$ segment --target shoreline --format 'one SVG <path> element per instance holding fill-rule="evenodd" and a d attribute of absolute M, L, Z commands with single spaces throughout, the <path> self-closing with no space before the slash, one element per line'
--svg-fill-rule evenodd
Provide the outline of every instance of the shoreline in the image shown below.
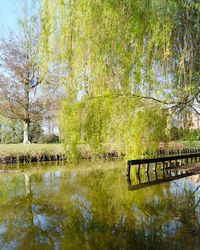
<path fill-rule="evenodd" d="M 0 165 L 7 164 L 21 163 L 42 162 L 51 162 L 69 160 L 67 150 L 62 144 L 30 144 L 26 145 L 22 144 L 0 144 Z M 91 152 L 90 148 L 86 145 L 79 145 L 80 160 L 86 160 L 98 158 L 99 159 L 125 159 L 125 152 L 121 152 L 125 150 L 118 151 L 118 147 L 114 144 L 110 144 L 105 146 L 104 152 L 100 154 L 95 155 Z M 169 143 L 168 147 L 163 150 L 169 150 L 180 149 L 186 146 L 189 150 L 194 147 L 194 145 L 187 143 L 173 141 Z M 200 141 L 195 146 L 200 146 Z"/>
<path fill-rule="evenodd" d="M 66 160 L 65 155 L 63 154 L 57 154 L 53 155 L 49 154 L 40 154 L 36 155 L 26 154 L 20 154 L 22 155 L 15 156 L 9 155 L 11 156 L 0 156 L 0 164 L 8 164 L 23 163 L 27 163 L 36 162 L 59 161 Z"/>

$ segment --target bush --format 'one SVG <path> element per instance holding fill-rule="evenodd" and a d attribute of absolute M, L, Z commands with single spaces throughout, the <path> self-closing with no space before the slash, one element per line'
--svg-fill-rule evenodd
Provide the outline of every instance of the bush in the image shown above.
<path fill-rule="evenodd" d="M 57 135 L 53 134 L 51 135 L 43 135 L 41 136 L 39 141 L 41 142 L 39 143 L 59 143 L 59 136 Z"/>
<path fill-rule="evenodd" d="M 39 122 L 37 123 L 32 123 L 30 124 L 29 135 L 29 139 L 31 143 L 38 143 L 40 139 L 41 138 L 43 133 L 40 123 Z"/>
<path fill-rule="evenodd" d="M 182 140 L 187 141 L 200 140 L 200 130 L 193 130 L 180 128 L 174 127 L 173 126 L 170 130 L 170 139 L 171 141 L 176 140 Z"/>

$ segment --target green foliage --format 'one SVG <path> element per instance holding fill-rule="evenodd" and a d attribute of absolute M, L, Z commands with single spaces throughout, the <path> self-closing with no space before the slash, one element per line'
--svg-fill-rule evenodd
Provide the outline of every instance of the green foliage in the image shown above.
<path fill-rule="evenodd" d="M 61 112 L 61 127 L 63 132 L 62 137 L 66 145 L 68 145 L 70 154 L 69 158 L 75 159 L 78 155 L 78 151 L 77 146 L 80 144 L 87 144 L 91 149 L 92 155 L 101 154 L 105 152 L 105 144 L 118 144 L 118 156 L 122 153 L 120 150 L 120 145 L 124 145 L 123 152 L 126 152 L 127 157 L 141 157 L 144 152 L 148 150 L 152 151 L 158 148 L 159 141 L 166 139 L 166 129 L 167 125 L 166 116 L 166 111 L 156 106 L 152 106 L 150 102 L 146 102 L 147 109 L 144 112 L 143 107 L 144 103 L 140 99 L 119 97 L 115 98 L 109 95 L 102 98 L 95 98 L 90 101 L 75 102 L 74 105 L 69 105 L 67 102 Z"/>
<path fill-rule="evenodd" d="M 0 142 L 3 143 L 7 144 L 8 143 L 19 143 L 22 141 L 23 135 L 23 128 L 21 123 L 19 122 L 15 122 L 9 119 L 2 117 L 0 117 Z"/>
<path fill-rule="evenodd" d="M 150 108 L 152 107 L 147 107 L 145 110 L 139 111 L 133 119 L 131 129 L 131 134 L 128 141 L 129 143 L 128 153 L 127 157 L 130 158 L 135 157 L 139 158 L 143 154 L 148 152 L 149 153 L 156 151 L 158 149 L 160 140 L 161 141 L 165 141 L 167 138 L 167 134 L 166 127 L 167 129 L 166 111 L 161 109 L 161 108 L 156 107 Z"/>
<path fill-rule="evenodd" d="M 30 142 L 34 143 L 39 142 L 39 141 L 42 136 L 43 133 L 40 122 L 41 121 L 33 123 L 30 124 L 29 133 L 29 138 Z"/>
<path fill-rule="evenodd" d="M 119 89 L 123 92 L 129 92 L 131 88 L 145 86 L 145 91 L 151 90 L 151 85 L 156 83 L 155 73 L 152 67 L 154 62 L 160 61 L 164 63 L 168 56 L 170 43 L 169 41 L 172 24 L 170 18 L 165 12 L 168 7 L 160 1 L 144 1 L 143 5 L 140 0 L 134 1 L 113 1 L 107 0 L 102 3 L 97 0 L 67 1 L 58 1 L 46 0 L 41 2 L 43 3 L 43 10 L 41 16 L 42 22 L 41 45 L 41 57 L 46 59 L 43 63 L 42 68 L 48 67 L 48 61 L 59 60 L 68 71 L 68 77 L 67 90 L 71 92 L 70 88 L 84 89 L 85 78 L 88 79 L 87 83 L 89 86 L 89 94 L 98 95 L 114 89 Z M 119 86 L 116 86 L 117 82 Z"/>
<path fill-rule="evenodd" d="M 191 129 L 186 129 L 174 127 L 173 126 L 170 130 L 170 140 L 178 140 L 189 141 L 193 141 L 200 140 L 200 130 L 196 129 L 195 130 Z"/>
<path fill-rule="evenodd" d="M 51 135 L 42 135 L 42 137 L 40 137 L 40 143 L 48 143 L 46 144 L 53 143 L 59 143 L 59 136 L 58 136 L 54 134 L 49 134 Z"/>
<path fill-rule="evenodd" d="M 80 140 L 80 136 L 81 130 L 80 132 L 81 126 L 80 120 L 82 113 L 82 104 L 80 103 L 76 103 L 72 104 L 67 101 L 63 103 L 63 105 L 62 109 L 60 113 L 60 122 L 61 132 L 62 130 L 61 136 L 64 142 L 66 148 L 67 145 L 69 151 L 68 155 L 68 159 L 72 159 L 79 158 L 79 153 L 77 149 L 77 144 L 78 144 Z"/>
<path fill-rule="evenodd" d="M 81 143 L 89 144 L 93 154 L 103 153 L 103 143 L 112 142 L 125 145 L 127 156 L 139 157 L 144 151 L 151 151 L 157 147 L 160 140 L 165 138 L 169 121 L 163 107 L 168 102 L 175 101 L 180 102 L 184 101 L 194 93 L 198 83 L 194 78 L 198 68 L 195 63 L 195 58 L 199 58 L 194 50 L 199 37 L 198 26 L 199 5 L 194 1 L 181 0 L 177 1 L 147 0 L 143 1 L 137 0 L 116 1 L 110 0 L 101 1 L 97 0 L 42 0 L 41 11 L 41 32 L 40 55 L 42 59 L 41 68 L 44 75 L 51 68 L 53 63 L 60 63 L 60 80 L 66 88 L 67 97 L 61 110 L 60 121 L 63 141 L 69 146 L 71 158 L 78 157 L 77 145 Z M 156 105 L 151 101 L 146 100 L 150 97 L 158 97 L 163 101 Z M 189 37 L 196 33 L 192 45 Z M 185 16 L 187 21 L 182 20 L 185 13 L 189 14 Z M 181 27 L 184 22 L 185 32 Z M 192 14 L 195 18 L 191 19 Z"/>
<path fill-rule="evenodd" d="M 23 126 L 22 122 L 18 121 L 13 121 L 9 119 L 2 117 L 0 119 L 0 141 L 2 144 L 17 143 L 21 143 L 23 140 Z M 36 143 L 40 141 L 43 136 L 43 132 L 41 128 L 41 124 L 38 122 L 34 122 L 36 123 L 31 123 L 30 126 L 29 130 L 30 142 Z"/>
<path fill-rule="evenodd" d="M 174 126 L 173 125 L 170 129 L 170 140 L 181 140 L 182 136 L 182 129 L 180 129 Z"/>

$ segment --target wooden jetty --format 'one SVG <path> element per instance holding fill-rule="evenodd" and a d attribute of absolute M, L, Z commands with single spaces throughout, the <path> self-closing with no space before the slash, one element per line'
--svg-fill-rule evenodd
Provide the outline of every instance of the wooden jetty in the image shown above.
<path fill-rule="evenodd" d="M 159 154 L 158 157 L 141 159 L 133 160 L 128 160 L 127 163 L 127 171 L 126 176 L 130 176 L 131 169 L 132 165 L 137 167 L 137 173 L 139 176 L 140 172 L 141 166 L 146 166 L 146 171 L 148 174 L 149 170 L 150 164 L 154 164 L 154 171 L 156 171 L 158 164 L 162 164 L 161 165 L 162 170 L 172 168 L 178 166 L 182 166 L 186 164 L 196 163 L 200 161 L 200 149 L 191 149 L 189 150 L 182 150 L 174 151 L 178 154 L 174 155 L 174 153 L 170 154 L 171 151 L 167 152 L 163 151 L 162 154 Z"/>

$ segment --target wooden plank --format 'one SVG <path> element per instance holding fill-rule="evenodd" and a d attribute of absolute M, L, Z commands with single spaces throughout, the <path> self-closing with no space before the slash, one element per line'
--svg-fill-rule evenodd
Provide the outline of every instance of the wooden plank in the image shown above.
<path fill-rule="evenodd" d="M 142 164 L 155 163 L 169 161 L 179 160 L 191 158 L 200 157 L 200 153 L 194 153 L 192 154 L 188 154 L 172 156 L 159 157 L 155 158 L 142 159 L 132 160 L 128 160 L 128 166 L 129 164 L 132 165 L 137 165 Z"/>

